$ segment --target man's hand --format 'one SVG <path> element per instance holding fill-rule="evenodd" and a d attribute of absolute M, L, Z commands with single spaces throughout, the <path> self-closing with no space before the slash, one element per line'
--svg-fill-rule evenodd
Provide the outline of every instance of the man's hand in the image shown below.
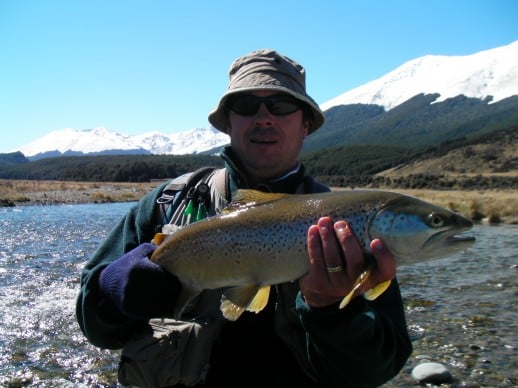
<path fill-rule="evenodd" d="M 366 263 L 362 248 L 346 221 L 339 221 L 333 224 L 332 218 L 324 217 L 318 220 L 317 225 L 313 225 L 309 228 L 307 242 L 310 261 L 310 268 L 309 273 L 299 280 L 299 287 L 307 303 L 312 307 L 324 307 L 341 301 L 352 289 L 358 277 L 365 269 Z M 355 297 L 383 282 L 393 279 L 396 274 L 396 262 L 392 254 L 385 248 L 380 239 L 371 241 L 370 246 L 376 263 L 368 280 L 355 293 Z"/>

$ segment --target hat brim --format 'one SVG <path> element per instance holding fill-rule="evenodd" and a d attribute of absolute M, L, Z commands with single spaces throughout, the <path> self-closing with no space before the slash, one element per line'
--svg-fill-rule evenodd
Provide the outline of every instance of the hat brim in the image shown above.
<path fill-rule="evenodd" d="M 208 116 L 208 121 L 213 127 L 222 132 L 227 133 L 227 126 L 228 124 L 225 109 L 225 104 L 230 96 L 239 93 L 259 91 L 276 91 L 288 94 L 301 101 L 307 105 L 311 109 L 312 116 L 308 133 L 312 133 L 322 126 L 325 120 L 323 113 L 314 100 L 305 95 L 297 93 L 290 89 L 277 85 L 270 87 L 266 85 L 261 85 L 261 86 L 237 88 L 228 91 L 221 97 L 218 105 Z"/>

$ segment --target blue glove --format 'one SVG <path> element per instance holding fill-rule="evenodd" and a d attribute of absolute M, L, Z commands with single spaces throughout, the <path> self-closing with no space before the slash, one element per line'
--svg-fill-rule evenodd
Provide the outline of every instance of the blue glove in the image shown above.
<path fill-rule="evenodd" d="M 99 280 L 100 288 L 107 298 L 124 314 L 134 319 L 147 319 L 167 316 L 172 312 L 180 287 L 178 280 L 158 265 L 150 261 L 147 257 L 157 248 L 153 244 L 143 243 L 111 263 L 101 272 Z"/>

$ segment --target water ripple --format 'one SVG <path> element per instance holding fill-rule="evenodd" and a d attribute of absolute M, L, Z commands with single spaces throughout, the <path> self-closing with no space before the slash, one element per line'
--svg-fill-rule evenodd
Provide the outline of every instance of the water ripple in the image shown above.
<path fill-rule="evenodd" d="M 62 386 L 66 387 L 115 386 L 119 352 L 97 349 L 88 343 L 80 331 L 75 318 L 75 300 L 79 287 L 79 273 L 87 259 L 132 204 L 96 204 L 98 205 L 33 206 L 0 210 L 0 385 Z M 497 227 L 477 226 L 474 231 L 478 241 L 473 248 L 448 258 L 399 268 L 398 276 L 405 302 L 410 333 L 414 342 L 414 356 L 400 375 L 386 387 L 408 385 L 408 370 L 420 359 L 415 356 L 425 356 L 448 365 L 463 384 L 481 383 L 486 386 L 509 386 L 506 382 L 517 383 L 517 316 L 515 307 L 518 293 L 517 273 L 518 227 L 506 225 Z"/>

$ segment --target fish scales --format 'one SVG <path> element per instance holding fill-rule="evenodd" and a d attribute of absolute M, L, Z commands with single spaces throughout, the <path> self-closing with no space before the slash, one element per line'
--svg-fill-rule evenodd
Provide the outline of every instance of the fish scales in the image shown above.
<path fill-rule="evenodd" d="M 202 274 L 212 269 L 211 265 L 206 265 L 206 261 L 218 263 L 218 269 L 224 270 L 235 279 L 239 278 L 244 282 L 249 282 L 258 269 L 263 273 L 271 268 L 273 273 L 268 273 L 268 277 L 276 280 L 276 267 L 262 268 L 269 262 L 290 262 L 293 256 L 300 258 L 300 263 L 296 262 L 293 278 L 299 277 L 307 271 L 309 264 L 307 259 L 306 246 L 307 229 L 321 216 L 328 215 L 337 219 L 348 219 L 356 235 L 366 244 L 366 231 L 368 215 L 372 213 L 365 210 L 365 205 L 352 204 L 344 211 L 339 203 L 316 201 L 308 201 L 305 197 L 297 196 L 297 198 L 287 198 L 263 205 L 248 204 L 246 208 L 217 217 L 210 218 L 204 221 L 195 223 L 177 232 L 164 242 L 174 248 L 174 255 L 167 265 L 172 272 L 193 270 L 203 276 L 206 282 L 210 282 L 209 274 Z M 194 267 L 193 262 L 197 258 L 201 258 L 200 266 Z M 377 200 L 372 207 L 375 210 L 380 204 Z M 216 282 L 211 287 L 223 286 Z M 243 263 L 246 258 L 246 269 Z M 190 256 L 190 260 L 183 259 Z"/>
<path fill-rule="evenodd" d="M 376 190 L 355 190 L 303 195 L 275 194 L 244 190 L 234 195 L 237 199 L 220 215 L 191 224 L 168 236 L 152 255 L 151 259 L 175 275 L 183 285 L 182 301 L 186 303 L 203 290 L 230 287 L 251 293 L 244 298 L 241 294 L 238 299 L 250 300 L 255 296 L 259 288 L 298 279 L 309 270 L 309 261 L 307 253 L 307 229 L 322 216 L 329 216 L 335 220 L 346 219 L 363 248 L 368 255 L 370 242 L 373 238 L 381 238 L 390 251 L 397 257 L 398 264 L 402 264 L 442 257 L 471 245 L 473 238 L 452 238 L 454 234 L 471 228 L 472 222 L 453 212 L 415 198 L 392 192 Z"/>

